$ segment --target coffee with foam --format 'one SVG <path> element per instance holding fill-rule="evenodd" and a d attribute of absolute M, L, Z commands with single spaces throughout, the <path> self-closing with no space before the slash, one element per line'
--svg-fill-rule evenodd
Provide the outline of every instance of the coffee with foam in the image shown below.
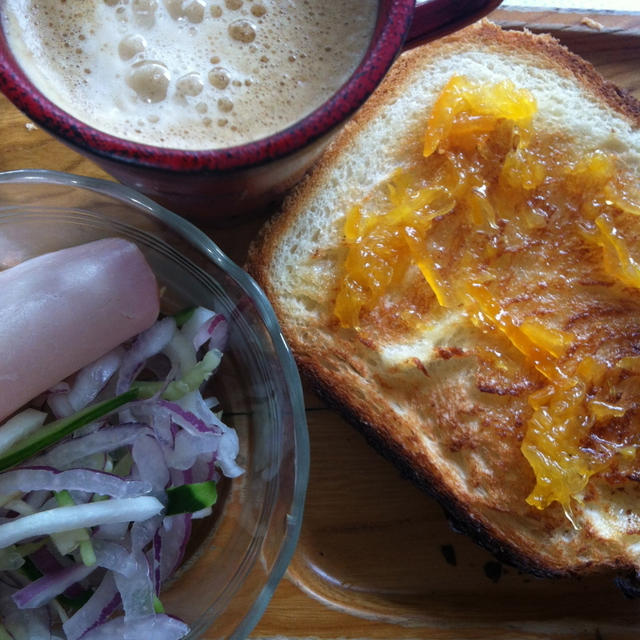
<path fill-rule="evenodd" d="M 224 148 L 259 139 L 290 126 L 322 104 L 347 80 L 365 54 L 374 29 L 378 3 L 373 0 L 248 0 L 81 0 L 5 0 L 3 24 L 12 51 L 33 83 L 54 103 L 81 121 L 117 137 L 157 146 L 190 149 Z"/>

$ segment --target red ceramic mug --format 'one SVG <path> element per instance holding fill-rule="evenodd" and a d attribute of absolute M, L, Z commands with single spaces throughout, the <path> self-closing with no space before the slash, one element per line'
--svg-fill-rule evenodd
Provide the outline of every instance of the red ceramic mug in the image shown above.
<path fill-rule="evenodd" d="M 361 62 L 347 82 L 321 106 L 293 125 L 269 137 L 229 148 L 188 151 L 151 146 L 115 137 L 94 129 L 60 109 L 35 88 L 12 55 L 4 35 L 0 29 L 0 90 L 33 121 L 71 147 L 92 160 L 119 181 L 143 193 L 177 213 L 205 224 L 225 225 L 238 221 L 250 213 L 263 210 L 302 177 L 327 143 L 335 129 L 359 108 L 380 82 L 399 53 L 405 48 L 446 34 L 473 22 L 499 5 L 501 0 L 428 0 L 417 3 L 413 0 L 379 0 L 377 21 L 371 42 Z"/>

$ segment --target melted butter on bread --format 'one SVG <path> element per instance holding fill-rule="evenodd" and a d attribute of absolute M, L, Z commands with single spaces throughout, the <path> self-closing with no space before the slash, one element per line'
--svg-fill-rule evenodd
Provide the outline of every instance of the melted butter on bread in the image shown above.
<path fill-rule="evenodd" d="M 452 323 L 462 322 L 486 333 L 500 333 L 502 344 L 490 353 L 472 346 L 466 354 L 491 363 L 515 379 L 523 369 L 534 383 L 528 394 L 526 428 L 521 450 L 535 473 L 535 482 L 526 502 L 542 510 L 557 500 L 570 520 L 572 499 L 582 500 L 587 483 L 594 474 L 606 475 L 612 484 L 636 472 L 640 400 L 635 339 L 629 317 L 640 313 L 640 197 L 637 186 L 609 152 L 600 149 L 580 157 L 561 135 L 550 136 L 535 127 L 536 104 L 531 94 L 507 81 L 492 85 L 478 84 L 462 76 L 453 76 L 438 96 L 427 120 L 422 152 L 348 212 L 344 231 L 348 249 L 334 311 L 342 326 L 380 337 L 382 358 L 397 365 L 430 359 L 441 335 L 450 335 Z M 384 347 L 384 335 L 405 332 L 403 346 Z M 428 317 L 436 315 L 439 329 L 430 334 Z M 598 327 L 601 311 L 609 320 L 609 327 Z"/>

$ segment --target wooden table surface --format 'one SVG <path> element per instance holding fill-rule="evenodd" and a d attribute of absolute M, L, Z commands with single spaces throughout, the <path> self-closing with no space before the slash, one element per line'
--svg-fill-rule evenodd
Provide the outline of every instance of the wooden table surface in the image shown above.
<path fill-rule="evenodd" d="M 306 392 L 312 463 L 305 519 L 298 549 L 266 612 L 251 636 L 257 638 L 430 638 L 435 640 L 492 639 L 604 639 L 637 637 L 640 627 L 640 603 L 626 601 L 606 578 L 579 582 L 545 581 L 523 576 L 503 565 L 449 528 L 438 507 L 399 475 L 364 443 L 363 439 L 310 393 Z M 640 14 L 532 13 L 498 10 L 490 17 L 505 26 L 551 32 L 574 51 L 591 61 L 604 75 L 640 98 Z M 58 142 L 31 123 L 4 98 L 0 96 L 0 171 L 29 168 L 49 169 L 109 179 L 98 167 Z M 233 230 L 203 229 L 237 262 L 242 263 L 248 243 L 260 225 L 260 219 Z"/>

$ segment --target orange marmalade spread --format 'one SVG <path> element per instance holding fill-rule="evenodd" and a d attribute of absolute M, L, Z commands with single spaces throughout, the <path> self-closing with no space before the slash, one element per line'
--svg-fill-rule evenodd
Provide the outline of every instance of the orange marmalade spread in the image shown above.
<path fill-rule="evenodd" d="M 335 315 L 343 327 L 361 328 L 362 320 L 394 290 L 404 285 L 408 271 L 418 269 L 423 283 L 439 307 L 461 310 L 470 324 L 499 334 L 517 351 L 538 382 L 528 394 L 528 416 L 521 450 L 537 478 L 527 502 L 541 510 L 557 500 L 571 520 L 571 499 L 579 499 L 592 474 L 616 471 L 633 461 L 640 438 L 634 417 L 639 410 L 635 376 L 640 374 L 640 356 L 632 349 L 633 335 L 618 339 L 628 329 L 615 325 L 615 318 L 627 313 L 640 285 L 640 200 L 637 183 L 611 155 L 600 150 L 580 156 L 567 139 L 538 130 L 532 125 L 537 108 L 533 95 L 507 81 L 487 87 L 456 75 L 442 90 L 428 119 L 424 139 L 414 161 L 398 170 L 374 193 L 349 211 L 344 230 L 347 246 L 343 277 L 335 304 Z M 612 310 L 603 326 L 588 325 L 582 320 L 600 309 Z"/>

